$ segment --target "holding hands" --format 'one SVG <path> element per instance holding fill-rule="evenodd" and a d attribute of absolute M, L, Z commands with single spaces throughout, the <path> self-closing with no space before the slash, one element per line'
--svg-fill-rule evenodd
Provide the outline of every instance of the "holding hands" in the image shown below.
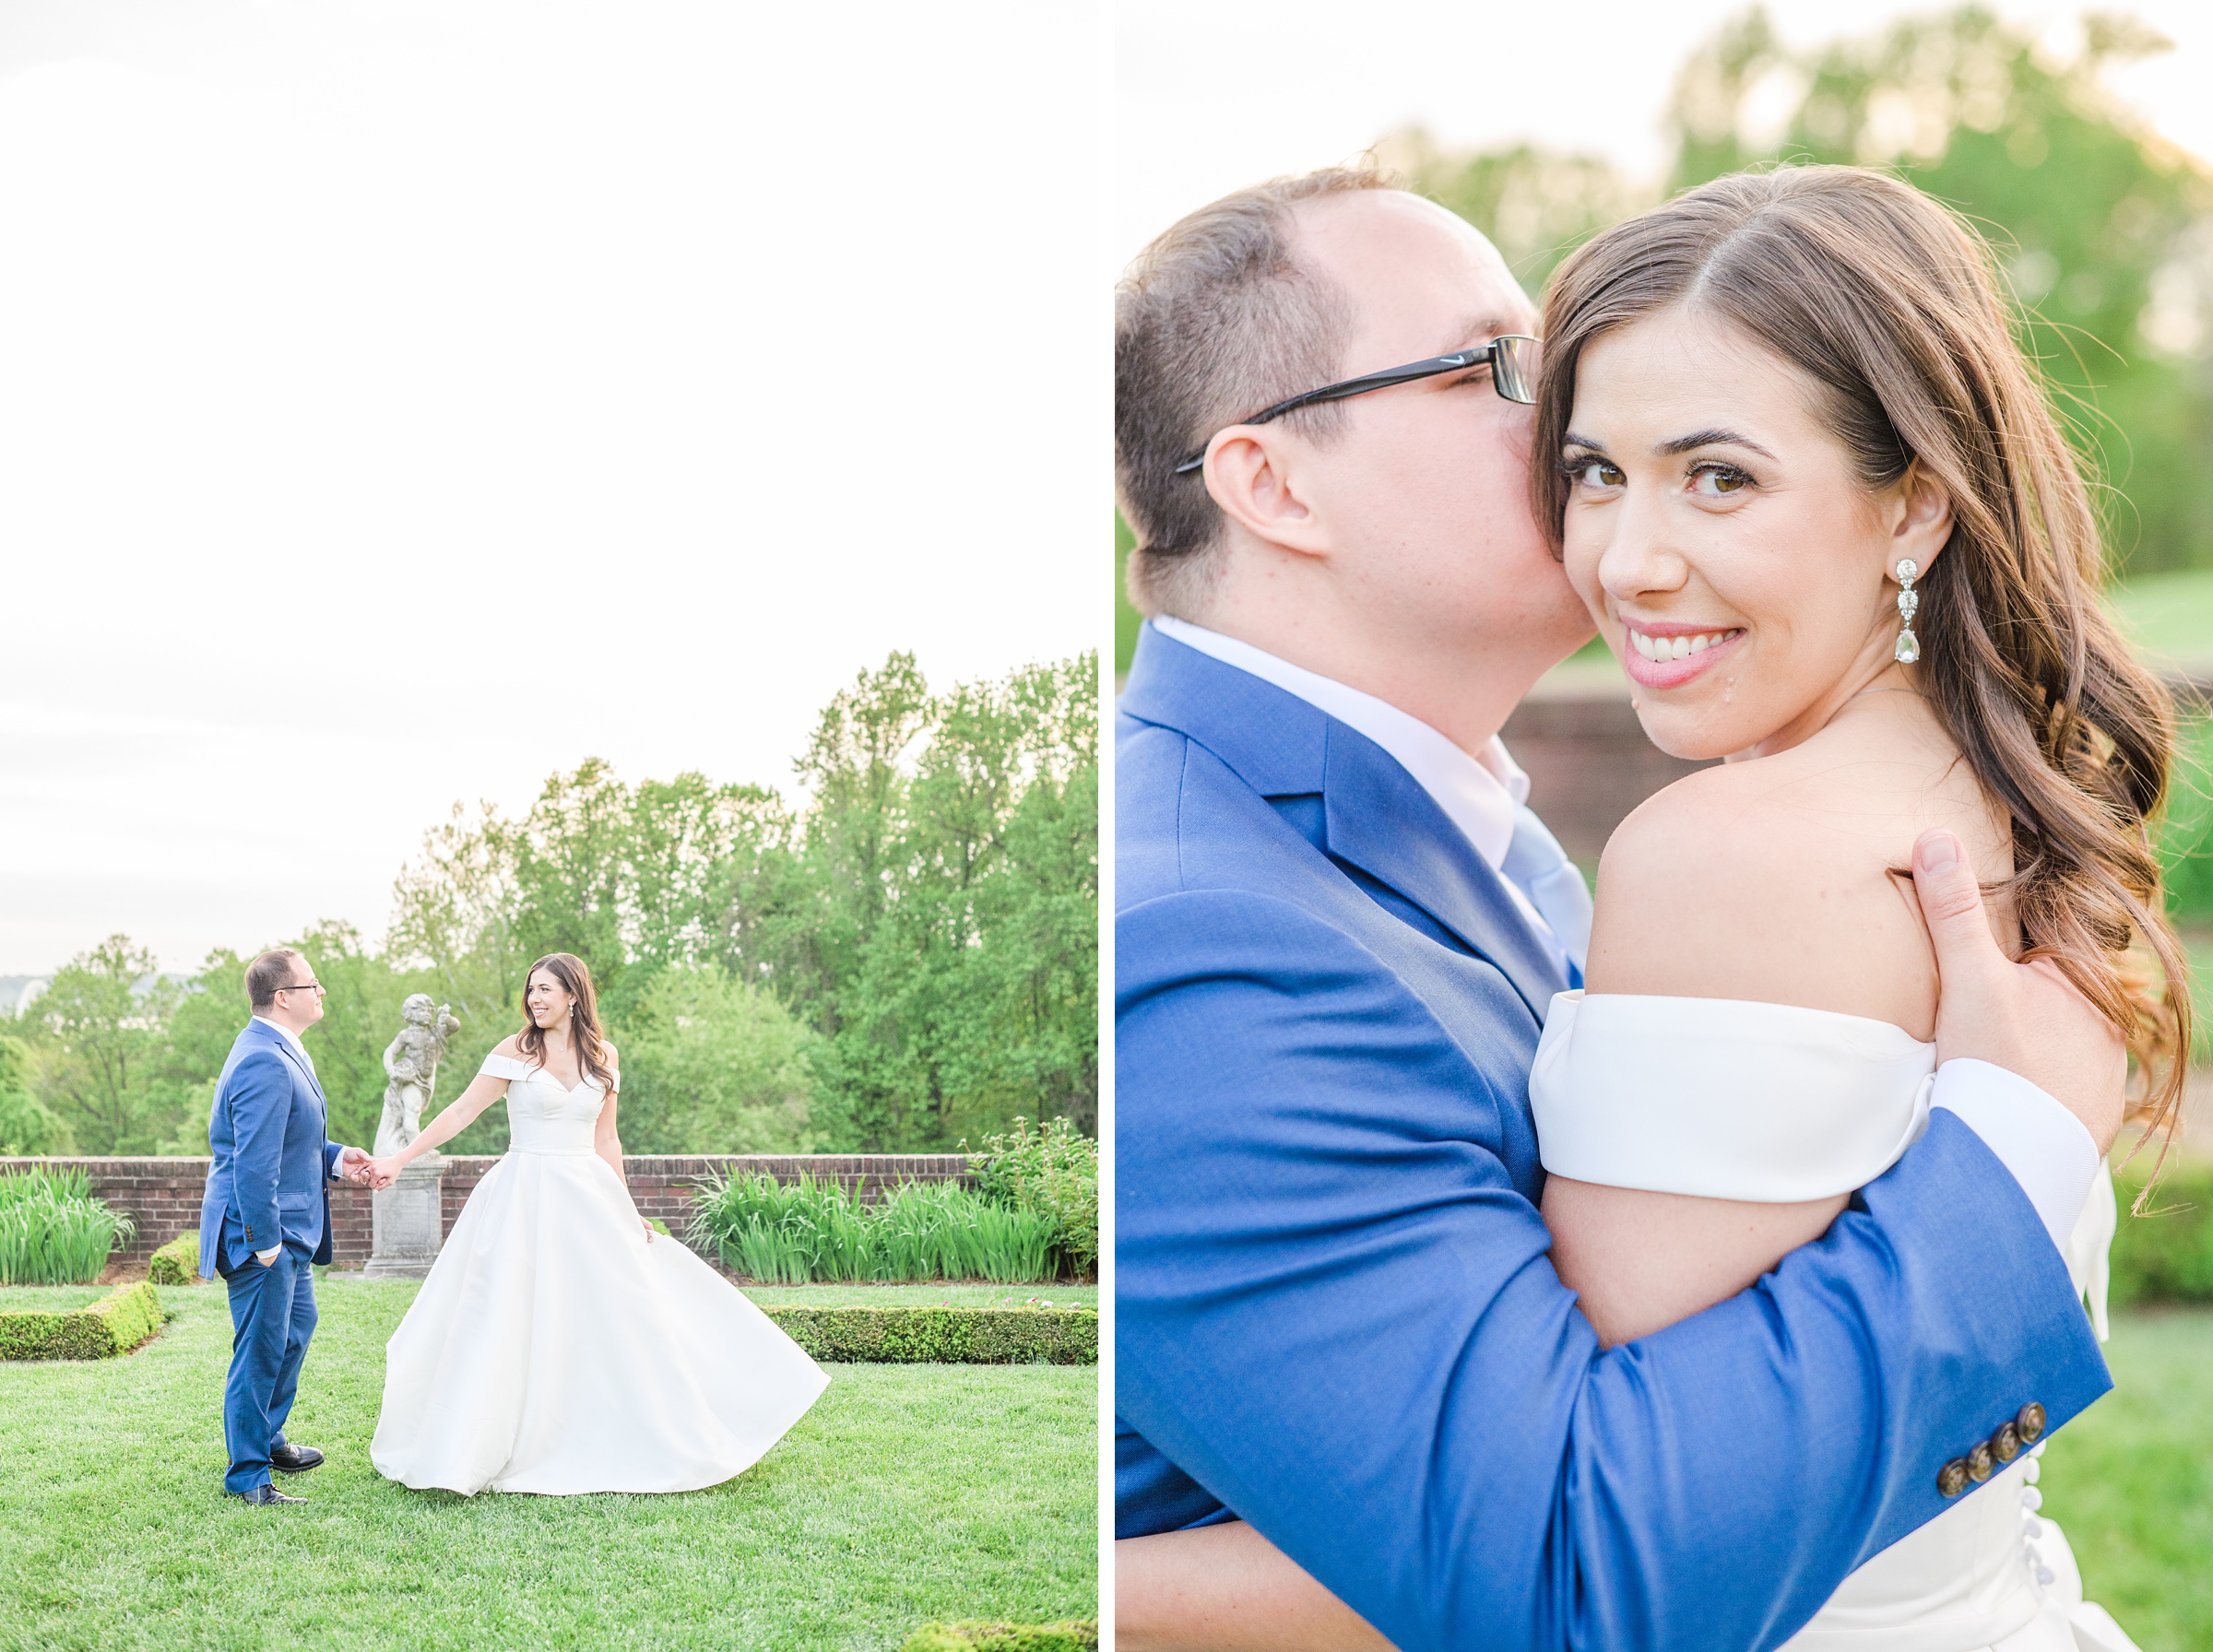
<path fill-rule="evenodd" d="M 342 1147 L 338 1162 L 338 1174 L 343 1178 L 380 1190 L 391 1186 L 396 1175 L 396 1167 L 387 1160 L 378 1160 L 352 1146 Z"/>

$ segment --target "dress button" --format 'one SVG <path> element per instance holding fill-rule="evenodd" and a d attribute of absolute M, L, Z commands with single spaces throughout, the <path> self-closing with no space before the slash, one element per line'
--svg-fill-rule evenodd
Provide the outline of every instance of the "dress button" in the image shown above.
<path fill-rule="evenodd" d="M 2025 1443 L 2033 1445 L 2044 1434 L 2046 1424 L 2046 1410 L 2041 1403 L 2031 1401 L 2021 1408 L 2015 1421 L 2019 1438 Z"/>
<path fill-rule="evenodd" d="M 1988 1443 L 1978 1443 L 1964 1458 L 1967 1475 L 1977 1483 L 1986 1481 L 1994 1471 L 1994 1460 Z"/>
<path fill-rule="evenodd" d="M 2001 1464 L 2010 1464 L 2019 1454 L 2022 1445 L 2016 1422 L 2008 1422 L 1998 1428 L 1992 1436 L 1989 1443 L 1994 1455 Z"/>
<path fill-rule="evenodd" d="M 1968 1469 L 1964 1460 L 1956 1458 L 1946 1463 L 1940 1470 L 1937 1479 L 1937 1487 L 1941 1495 L 1948 1499 L 1961 1494 L 1968 1483 Z"/>

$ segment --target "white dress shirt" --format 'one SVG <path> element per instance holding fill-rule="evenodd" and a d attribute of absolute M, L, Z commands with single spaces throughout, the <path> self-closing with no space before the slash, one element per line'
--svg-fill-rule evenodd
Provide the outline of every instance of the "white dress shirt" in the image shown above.
<path fill-rule="evenodd" d="M 1157 616 L 1147 622 L 1161 634 L 1278 687 L 1360 732 L 1401 763 L 1494 869 L 1500 868 L 1513 832 L 1515 811 L 1525 803 L 1530 783 L 1495 735 L 1480 755 L 1472 757 L 1438 730 L 1390 703 L 1282 659 L 1249 643 L 1169 616 Z M 2013 1072 L 1982 1061 L 1961 1058 L 1945 1062 L 1937 1070 L 1930 1106 L 1949 1109 L 1976 1133 L 2022 1188 L 2063 1257 L 2101 1161 L 2094 1141 L 2078 1119 L 2047 1092 Z M 1501 875 L 1521 913 L 1549 948 L 1560 945 L 1518 885 Z"/>

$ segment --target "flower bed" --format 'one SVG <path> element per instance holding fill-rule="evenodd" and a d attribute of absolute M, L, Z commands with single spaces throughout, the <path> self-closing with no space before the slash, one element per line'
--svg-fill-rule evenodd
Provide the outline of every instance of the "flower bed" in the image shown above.
<path fill-rule="evenodd" d="M 118 1241 L 127 1242 L 133 1231 L 129 1218 L 92 1196 L 89 1176 L 77 1170 L 53 1171 L 40 1166 L 19 1174 L 0 1175 L 0 1284 L 53 1284 L 90 1282 L 98 1280 Z"/>

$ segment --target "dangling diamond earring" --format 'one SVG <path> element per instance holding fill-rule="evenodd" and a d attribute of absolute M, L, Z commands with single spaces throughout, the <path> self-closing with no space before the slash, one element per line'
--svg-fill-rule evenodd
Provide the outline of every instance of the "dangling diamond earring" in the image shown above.
<path fill-rule="evenodd" d="M 1894 647 L 1894 661 L 1902 664 L 1913 664 L 1920 658 L 1920 649 L 1912 626 L 1920 599 L 1913 586 L 1920 569 L 1912 559 L 1901 559 L 1896 566 L 1895 573 L 1901 586 L 1896 601 L 1903 626 Z"/>

